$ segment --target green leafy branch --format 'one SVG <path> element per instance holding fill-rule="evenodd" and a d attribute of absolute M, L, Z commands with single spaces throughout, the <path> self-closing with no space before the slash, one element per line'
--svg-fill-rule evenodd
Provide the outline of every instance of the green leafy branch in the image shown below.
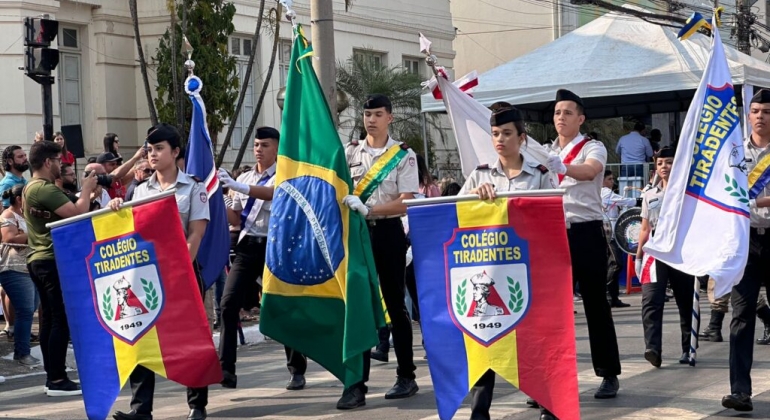
<path fill-rule="evenodd" d="M 456 307 L 457 311 L 461 316 L 466 314 L 467 310 L 466 294 L 467 286 L 467 279 L 464 279 L 457 288 L 456 295 Z"/>
<path fill-rule="evenodd" d="M 111 296 L 109 288 L 104 291 L 102 298 L 102 313 L 105 319 L 111 321 L 114 319 L 114 314 L 111 302 Z"/>
<path fill-rule="evenodd" d="M 508 289 L 510 293 L 510 297 L 508 302 L 508 306 L 510 310 L 514 313 L 520 312 L 523 308 L 524 301 L 523 296 L 522 290 L 518 281 L 514 281 L 511 277 L 507 277 L 508 285 Z"/>
<path fill-rule="evenodd" d="M 153 284 L 153 283 L 141 278 L 141 282 L 143 286 L 143 289 L 146 295 L 145 300 L 145 304 L 148 310 L 155 310 L 158 306 L 158 296 Z"/>
<path fill-rule="evenodd" d="M 748 196 L 748 192 L 743 188 L 739 186 L 737 180 L 725 174 L 725 179 L 728 185 L 725 187 L 725 191 L 729 193 L 733 197 L 737 197 L 739 202 L 748 205 L 750 201 Z"/>

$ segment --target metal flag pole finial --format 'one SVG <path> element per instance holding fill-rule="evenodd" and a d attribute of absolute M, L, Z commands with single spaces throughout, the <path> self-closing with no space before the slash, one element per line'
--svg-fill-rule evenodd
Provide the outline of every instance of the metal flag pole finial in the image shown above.
<path fill-rule="evenodd" d="M 192 54 L 194 49 L 185 35 L 183 35 L 183 40 L 181 48 L 183 53 L 187 56 L 187 60 L 185 61 L 184 65 L 190 75 L 194 75 L 194 71 L 195 63 L 191 59 Z"/>
<path fill-rule="evenodd" d="M 279 2 L 286 10 L 285 16 L 288 21 L 291 22 L 292 26 L 296 29 L 298 25 L 296 20 L 297 16 L 295 11 L 292 8 L 293 0 L 279 0 Z"/>

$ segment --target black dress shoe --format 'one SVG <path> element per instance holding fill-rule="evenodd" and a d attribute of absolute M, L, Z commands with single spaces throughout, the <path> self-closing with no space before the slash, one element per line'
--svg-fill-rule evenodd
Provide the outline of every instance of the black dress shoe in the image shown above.
<path fill-rule="evenodd" d="M 286 386 L 286 390 L 299 390 L 303 389 L 306 383 L 304 375 L 294 374 L 289 381 Z"/>
<path fill-rule="evenodd" d="M 646 349 L 644 355 L 645 359 L 649 362 L 655 367 L 658 368 L 661 366 L 662 362 L 661 356 L 659 352 L 657 350 L 651 349 Z"/>
<path fill-rule="evenodd" d="M 531 398 L 527 398 L 526 401 L 526 403 L 529 407 L 534 408 L 540 408 L 540 406 L 538 402 Z"/>
<path fill-rule="evenodd" d="M 237 386 L 237 375 L 224 370 L 223 371 L 223 380 L 219 383 L 223 386 L 222 387 L 226 388 L 235 389 Z"/>
<path fill-rule="evenodd" d="M 361 386 L 354 386 L 344 390 L 342 397 L 338 401 L 336 408 L 340 410 L 347 410 L 357 408 L 365 405 L 365 395 L 364 391 Z"/>
<path fill-rule="evenodd" d="M 193 408 L 195 409 L 191 409 L 189 414 L 187 418 L 189 420 L 205 420 L 207 417 L 207 413 L 205 408 L 201 409 Z"/>
<path fill-rule="evenodd" d="M 376 349 L 372 351 L 371 350 L 370 358 L 381 362 L 388 362 L 388 352 L 384 352 L 379 350 L 380 349 Z"/>
<path fill-rule="evenodd" d="M 616 376 L 605 376 L 600 386 L 596 392 L 594 396 L 597 399 L 606 399 L 615 398 L 619 389 L 619 382 Z"/>
<path fill-rule="evenodd" d="M 542 409 L 541 411 L 540 420 L 558 420 L 556 416 L 555 416 L 549 411 L 545 409 Z"/>
<path fill-rule="evenodd" d="M 393 387 L 385 394 L 385 399 L 398 399 L 411 397 L 417 393 L 419 389 L 414 379 L 410 379 L 399 377 L 397 377 L 397 380 Z"/>
<path fill-rule="evenodd" d="M 732 409 L 743 412 L 753 411 L 753 405 L 750 396 L 746 394 L 740 393 L 733 393 L 735 394 L 725 395 L 722 399 L 722 406 L 726 408 Z"/>
<path fill-rule="evenodd" d="M 631 305 L 627 303 L 625 303 L 618 299 L 619 300 L 615 300 L 611 301 L 611 307 L 614 308 L 621 308 L 630 307 Z"/>
<path fill-rule="evenodd" d="M 682 364 L 689 364 L 690 361 L 689 352 L 683 352 L 679 360 L 679 363 Z"/>
<path fill-rule="evenodd" d="M 113 419 L 118 420 L 152 420 L 153 418 L 151 414 L 145 414 L 137 413 L 136 410 L 131 410 L 130 412 L 126 413 L 120 411 L 116 411 L 113 415 Z"/>

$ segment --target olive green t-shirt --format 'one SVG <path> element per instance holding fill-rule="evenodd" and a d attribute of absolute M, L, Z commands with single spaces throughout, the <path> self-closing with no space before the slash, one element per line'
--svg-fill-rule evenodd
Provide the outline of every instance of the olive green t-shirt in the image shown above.
<path fill-rule="evenodd" d="M 64 192 L 53 183 L 43 179 L 35 178 L 28 183 L 23 194 L 24 201 L 23 214 L 27 224 L 28 234 L 28 244 L 31 251 L 27 258 L 27 262 L 43 260 L 54 260 L 54 254 L 50 230 L 45 224 L 64 219 L 55 213 L 55 210 L 70 202 Z"/>

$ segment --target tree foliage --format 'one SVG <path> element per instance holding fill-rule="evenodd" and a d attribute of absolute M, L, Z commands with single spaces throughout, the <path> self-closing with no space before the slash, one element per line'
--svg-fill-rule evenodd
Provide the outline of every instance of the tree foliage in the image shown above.
<path fill-rule="evenodd" d="M 233 18 L 236 10 L 232 3 L 222 0 L 181 0 L 182 7 L 176 7 L 177 18 L 174 27 L 175 33 L 172 38 L 170 27 L 164 34 L 153 58 L 157 69 L 157 96 L 155 102 L 161 122 L 177 122 L 177 105 L 174 101 L 174 91 L 182 90 L 179 100 L 184 105 L 181 107 L 184 119 L 183 138 L 189 130 L 191 108 L 181 86 L 174 86 L 174 70 L 180 85 L 186 79 L 186 71 L 182 64 L 187 59 L 182 50 L 184 34 L 193 47 L 192 59 L 195 63 L 194 73 L 204 82 L 202 96 L 206 107 L 208 128 L 215 145 L 217 135 L 223 128 L 226 121 L 233 117 L 239 83 L 236 71 L 236 59 L 228 53 L 229 36 L 234 32 Z M 186 33 L 183 32 L 180 22 L 186 23 Z M 172 65 L 172 53 L 174 59 L 178 64 L 175 69 Z"/>
<path fill-rule="evenodd" d="M 394 120 L 390 127 L 390 132 L 392 137 L 408 144 L 415 152 L 424 154 L 423 132 L 420 113 L 421 107 L 421 77 L 399 66 L 390 67 L 377 65 L 371 61 L 353 56 L 345 62 L 339 62 L 337 66 L 337 89 L 346 93 L 349 97 L 350 107 L 348 112 L 341 116 L 340 127 L 351 131 L 349 139 L 356 137 L 365 130 L 363 122 L 363 105 L 368 95 L 378 93 L 388 96 L 392 103 Z M 435 124 L 432 117 L 427 120 L 430 127 L 435 128 Z M 432 155 L 431 141 L 428 141 L 429 147 L 428 154 Z M 428 160 L 433 162 L 432 156 Z"/>

